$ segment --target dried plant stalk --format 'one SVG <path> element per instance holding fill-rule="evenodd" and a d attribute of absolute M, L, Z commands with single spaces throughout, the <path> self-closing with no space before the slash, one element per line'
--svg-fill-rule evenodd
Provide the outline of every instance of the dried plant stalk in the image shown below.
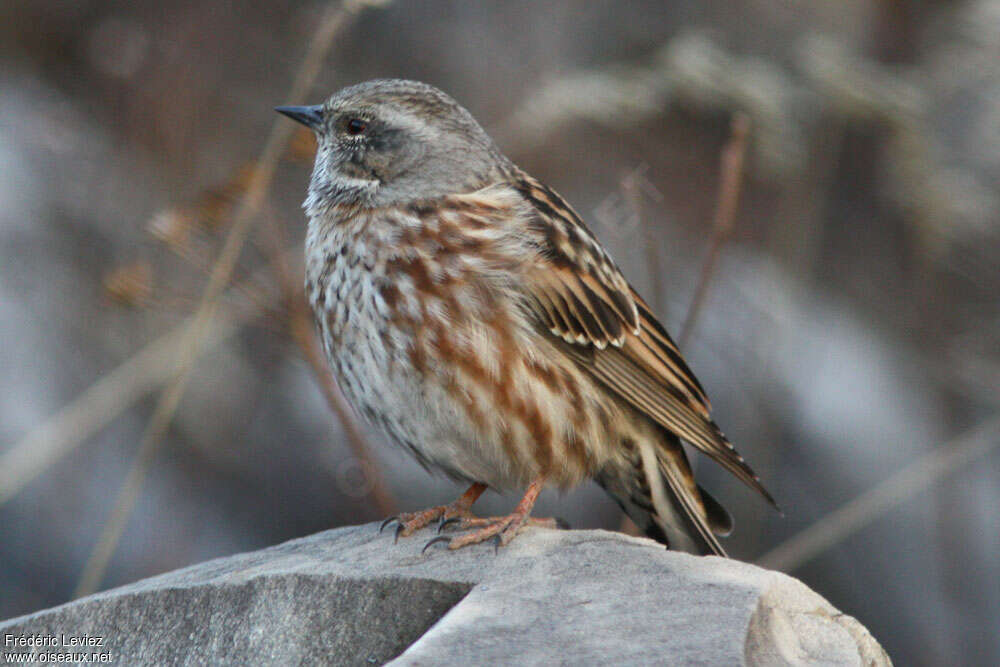
<path fill-rule="evenodd" d="M 380 517 L 384 517 L 396 513 L 397 505 L 387 486 L 372 453 L 372 448 L 339 389 L 319 346 L 312 317 L 304 296 L 301 281 L 293 279 L 283 251 L 285 244 L 282 228 L 273 217 L 272 222 L 266 225 L 270 247 L 267 252 L 286 305 L 288 332 L 316 378 L 327 402 L 336 415 L 346 434 L 348 443 L 356 460 L 361 464 L 370 487 L 370 496 Z"/>
<path fill-rule="evenodd" d="M 263 204 L 278 161 L 284 153 L 293 132 L 292 126 L 278 118 L 274 123 L 258 160 L 204 291 L 191 328 L 187 330 L 181 354 L 176 361 L 176 372 L 173 379 L 162 393 L 140 443 L 138 451 L 107 522 L 83 570 L 74 595 L 78 597 L 89 594 L 98 588 L 131 514 L 149 469 L 187 386 L 194 363 L 200 351 L 207 325 L 216 313 L 220 296 L 228 284 L 252 227 L 252 222 Z M 302 101 L 318 76 L 322 63 L 336 36 L 367 4 L 355 0 L 328 7 L 317 27 L 287 98 L 291 103 Z"/>
<path fill-rule="evenodd" d="M 1000 446 L 1000 417 L 994 417 L 956 440 L 942 445 L 817 521 L 796 535 L 760 557 L 756 562 L 762 567 L 790 572 L 826 551 L 904 502 L 922 492 L 944 477 L 964 467 Z"/>
<path fill-rule="evenodd" d="M 747 143 L 750 127 L 749 117 L 740 111 L 734 115 L 731 125 L 731 136 L 722 151 L 720 166 L 720 180 L 712 226 L 712 234 L 707 255 L 702 265 L 698 283 L 682 327 L 678 341 L 683 348 L 690 338 L 705 300 L 717 263 L 718 257 L 722 248 L 731 237 L 735 228 L 735 216 L 742 186 Z"/>

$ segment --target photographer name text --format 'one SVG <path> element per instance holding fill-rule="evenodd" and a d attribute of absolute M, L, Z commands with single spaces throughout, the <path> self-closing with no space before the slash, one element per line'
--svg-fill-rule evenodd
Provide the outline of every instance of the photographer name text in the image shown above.
<path fill-rule="evenodd" d="M 103 647 L 106 640 L 101 636 L 86 634 L 75 635 L 57 634 L 23 634 L 17 635 L 8 633 L 4 635 L 4 648 L 21 648 L 25 647 L 34 648 L 54 647 L 95 648 Z"/>

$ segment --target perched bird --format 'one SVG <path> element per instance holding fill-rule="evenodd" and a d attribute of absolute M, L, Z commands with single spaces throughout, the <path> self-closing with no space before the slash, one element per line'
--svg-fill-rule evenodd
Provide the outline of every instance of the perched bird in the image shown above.
<path fill-rule="evenodd" d="M 716 536 L 728 534 L 733 524 L 727 511 L 695 482 L 681 439 L 702 451 L 773 503 L 755 474 L 711 419 L 709 401 L 670 337 L 592 233 L 561 196 L 511 163 L 466 109 L 433 86 L 406 80 L 373 80 L 340 90 L 321 105 L 276 109 L 316 132 L 318 148 L 307 198 L 306 289 L 328 360 L 345 396 L 359 413 L 414 455 L 421 464 L 472 485 L 454 504 L 397 515 L 397 539 L 436 521 L 466 532 L 437 538 L 453 549 L 485 540 L 504 546 L 527 522 L 553 526 L 555 521 L 529 518 L 540 489 L 548 485 L 564 489 L 593 477 L 647 535 L 677 550 L 726 555 Z M 470 507 L 486 489 L 527 491 L 509 517 L 475 518 Z"/>

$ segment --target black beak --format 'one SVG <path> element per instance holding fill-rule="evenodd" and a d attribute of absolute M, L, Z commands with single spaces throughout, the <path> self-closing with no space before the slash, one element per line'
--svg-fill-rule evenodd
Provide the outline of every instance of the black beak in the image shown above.
<path fill-rule="evenodd" d="M 314 105 L 312 106 L 284 106 L 275 108 L 276 111 L 314 130 L 318 128 L 323 119 L 323 109 L 322 105 Z"/>

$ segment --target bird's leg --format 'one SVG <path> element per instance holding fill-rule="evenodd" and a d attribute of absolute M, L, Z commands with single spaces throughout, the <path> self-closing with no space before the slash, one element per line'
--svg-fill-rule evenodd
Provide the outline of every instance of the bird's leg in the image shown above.
<path fill-rule="evenodd" d="M 398 523 L 395 536 L 397 540 L 401 535 L 405 537 L 439 519 L 443 524 L 451 519 L 472 518 L 470 511 L 472 506 L 487 488 L 487 484 L 477 483 L 471 485 L 467 491 L 455 501 L 449 504 L 430 508 L 419 512 L 409 513 L 402 513 L 388 518 L 380 525 L 380 532 L 389 524 L 394 521 Z"/>
<path fill-rule="evenodd" d="M 529 515 L 544 484 L 544 478 L 539 478 L 530 484 L 524 495 L 512 513 L 507 516 L 484 518 L 466 517 L 457 522 L 459 529 L 478 527 L 480 529 L 456 537 L 442 536 L 429 541 L 425 549 L 435 543 L 446 542 L 449 549 L 456 549 L 492 538 L 496 547 L 507 545 L 522 527 L 527 524 L 555 528 L 558 522 L 554 519 L 533 519 Z"/>

